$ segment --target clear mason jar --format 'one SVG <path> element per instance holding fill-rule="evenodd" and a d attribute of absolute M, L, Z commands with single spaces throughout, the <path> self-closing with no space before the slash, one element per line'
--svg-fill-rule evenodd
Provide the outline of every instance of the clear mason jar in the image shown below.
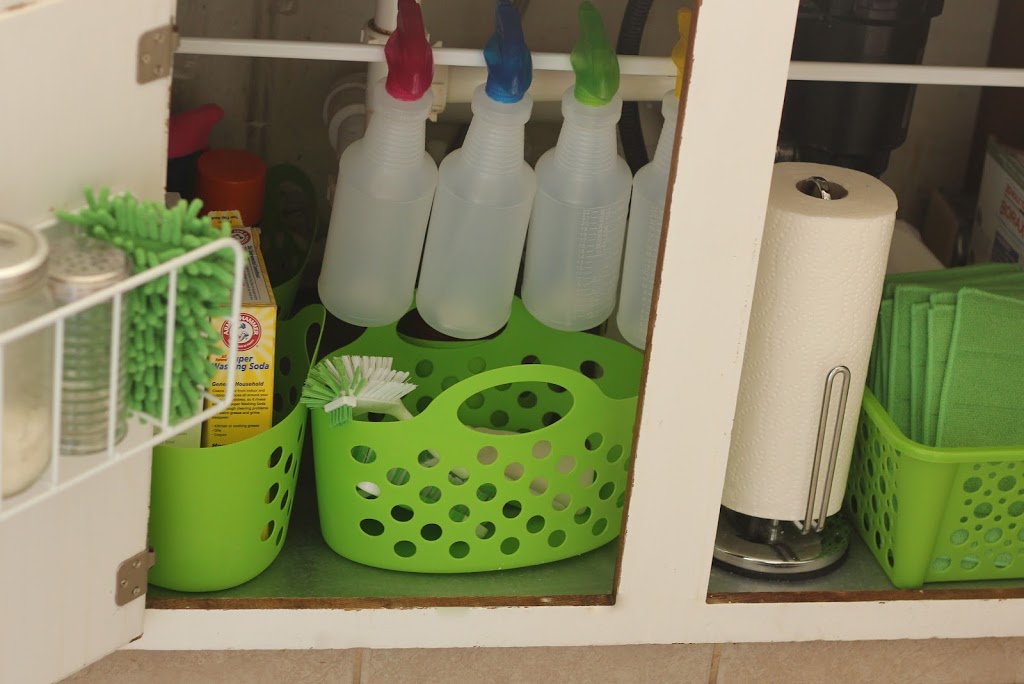
<path fill-rule="evenodd" d="M 46 328 L 0 345 L 0 391 L 2 398 L 0 409 L 0 476 L 2 480 L 0 495 L 7 497 L 18 493 L 29 487 L 46 470 L 52 451 L 53 417 L 54 367 L 53 328 Z M 4 332 L 53 310 L 53 303 L 46 286 L 48 251 L 47 242 L 40 233 L 0 222 L 0 332 Z"/>

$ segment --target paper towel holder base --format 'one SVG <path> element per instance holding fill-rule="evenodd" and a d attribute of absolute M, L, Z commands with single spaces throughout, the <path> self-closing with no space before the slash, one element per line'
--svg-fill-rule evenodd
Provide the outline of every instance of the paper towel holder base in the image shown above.
<path fill-rule="evenodd" d="M 777 579 L 808 579 L 833 571 L 845 559 L 849 540 L 849 525 L 840 513 L 830 517 L 821 531 L 812 530 L 806 533 L 794 522 L 763 519 L 738 513 L 723 506 L 720 513 L 713 558 L 716 564 L 736 573 L 754 576 L 770 576 Z"/>
<path fill-rule="evenodd" d="M 768 519 L 743 514 L 722 506 L 717 531 L 714 559 L 732 569 L 757 575 L 803 577 L 825 573 L 846 556 L 849 532 L 840 514 L 826 517 L 835 478 L 849 390 L 852 376 L 848 366 L 840 365 L 829 370 L 824 384 L 804 520 L 796 522 Z M 827 180 L 816 177 L 809 179 L 827 184 Z M 831 439 L 827 438 L 831 426 Z"/>

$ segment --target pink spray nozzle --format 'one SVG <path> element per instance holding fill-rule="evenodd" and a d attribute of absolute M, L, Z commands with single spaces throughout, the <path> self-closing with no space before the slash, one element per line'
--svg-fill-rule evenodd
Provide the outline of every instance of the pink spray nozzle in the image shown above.
<path fill-rule="evenodd" d="M 427 41 L 421 9 L 416 0 L 398 0 L 398 13 L 397 26 L 387 41 L 385 48 L 385 55 L 389 71 L 385 84 L 386 91 L 396 99 L 406 101 L 416 101 L 430 88 L 433 77 L 433 62 L 432 49 Z"/>
<path fill-rule="evenodd" d="M 208 148 L 208 139 L 212 129 L 224 116 L 224 110 L 216 104 L 206 104 L 194 109 L 170 116 L 169 124 L 168 149 L 168 159 L 174 159 L 184 157 L 204 149 Z"/>

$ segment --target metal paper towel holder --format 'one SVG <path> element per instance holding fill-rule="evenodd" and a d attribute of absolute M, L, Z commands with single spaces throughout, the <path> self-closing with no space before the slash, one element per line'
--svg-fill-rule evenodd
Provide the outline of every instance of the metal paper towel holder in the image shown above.
<path fill-rule="evenodd" d="M 849 527 L 840 514 L 827 519 L 827 511 L 835 476 L 851 378 L 850 370 L 845 366 L 835 366 L 826 376 L 804 519 L 800 522 L 759 518 L 721 507 L 714 552 L 714 561 L 732 570 L 747 574 L 797 578 L 819 575 L 834 569 L 845 556 L 848 547 Z M 839 383 L 838 407 L 833 419 L 830 411 L 838 379 Z M 823 457 L 830 422 L 832 426 L 832 436 L 827 460 Z"/>

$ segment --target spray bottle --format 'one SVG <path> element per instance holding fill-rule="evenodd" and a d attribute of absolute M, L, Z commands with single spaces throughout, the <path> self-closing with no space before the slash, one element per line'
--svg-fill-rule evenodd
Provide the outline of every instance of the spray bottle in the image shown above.
<path fill-rule="evenodd" d="M 519 16 L 510 0 L 496 0 L 495 31 L 483 50 L 488 70 L 487 83 L 477 88 L 472 99 L 473 116 L 463 146 L 442 161 L 425 247 L 416 304 L 421 317 L 436 330 L 453 337 L 468 339 L 482 338 L 499 330 L 508 320 L 536 187 L 534 172 L 524 160 L 524 127 L 532 111 L 532 99 L 526 93 L 532 80 L 532 59 L 524 38 Z"/>
<path fill-rule="evenodd" d="M 691 15 L 688 9 L 680 9 L 677 15 L 680 37 L 672 52 L 672 58 L 677 68 L 676 90 L 667 92 L 662 101 L 663 126 L 652 161 L 637 171 L 634 181 L 625 246 L 621 289 L 616 323 L 623 338 L 633 346 L 643 349 L 646 344 L 662 229 L 669 174 L 689 38 Z"/>
<path fill-rule="evenodd" d="M 437 167 L 425 150 L 425 121 L 431 109 L 432 51 L 427 41 L 420 6 L 413 0 L 398 0 L 398 25 L 384 46 L 389 72 L 386 78 L 372 85 L 373 113 L 363 138 L 349 146 L 340 159 L 337 186 L 318 289 L 322 302 L 333 315 L 351 324 L 368 327 L 387 325 L 399 319 L 412 305 L 415 281 L 437 178 Z"/>
<path fill-rule="evenodd" d="M 579 331 L 594 327 L 605 321 L 614 309 L 632 176 L 627 164 L 617 153 L 616 127 L 623 104 L 618 94 L 619 70 L 616 56 L 605 35 L 600 15 L 588 0 L 579 6 L 580 37 L 570 56 L 577 82 L 562 96 L 563 123 L 556 146 L 541 157 L 536 167 L 538 188 L 528 233 L 522 294 L 527 309 L 539 320 L 554 329 Z"/>

